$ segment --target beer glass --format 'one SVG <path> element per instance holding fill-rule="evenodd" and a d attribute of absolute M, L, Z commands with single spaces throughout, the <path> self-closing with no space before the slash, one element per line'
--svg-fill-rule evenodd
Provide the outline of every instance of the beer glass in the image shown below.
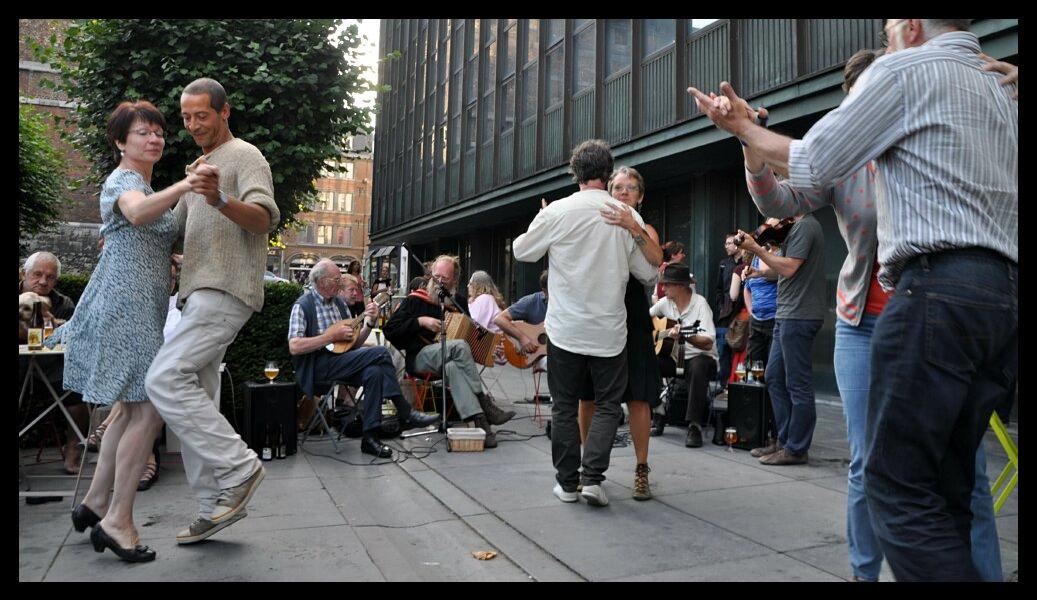
<path fill-rule="evenodd" d="M 725 434 L 724 439 L 728 446 L 728 451 L 733 453 L 733 443 L 737 442 L 737 432 L 736 428 L 732 427 L 727 427 L 725 430 Z"/>
<path fill-rule="evenodd" d="M 752 362 L 751 371 L 755 380 L 759 383 L 764 383 L 763 379 L 764 373 L 764 369 L 762 361 L 757 360 Z"/>
<path fill-rule="evenodd" d="M 743 382 L 746 381 L 746 366 L 744 361 L 738 363 L 735 371 L 739 381 Z"/>
<path fill-rule="evenodd" d="M 279 369 L 278 364 L 274 361 L 268 361 L 264 368 L 264 374 L 268 379 L 271 385 L 279 373 Z"/>

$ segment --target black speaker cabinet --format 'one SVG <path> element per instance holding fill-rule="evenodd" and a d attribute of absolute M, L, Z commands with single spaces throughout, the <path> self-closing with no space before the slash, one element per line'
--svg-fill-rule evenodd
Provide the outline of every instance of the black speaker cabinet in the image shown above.
<path fill-rule="evenodd" d="M 682 377 L 676 377 L 666 380 L 669 382 L 666 390 L 667 398 L 666 421 L 668 425 L 679 426 L 687 426 L 688 422 L 686 417 L 688 396 L 688 385 L 686 380 Z"/>
<path fill-rule="evenodd" d="M 280 425 L 285 435 L 286 454 L 292 455 L 297 451 L 297 417 L 296 413 L 297 403 L 300 393 L 295 382 L 255 383 L 249 382 L 245 384 L 244 399 L 245 424 L 243 434 L 244 441 L 252 450 L 261 455 L 268 424 L 275 435 Z"/>
<path fill-rule="evenodd" d="M 738 442 L 733 447 L 747 450 L 766 445 L 768 437 L 775 437 L 774 417 L 766 386 L 753 383 L 728 383 L 726 426 L 737 428 Z"/>

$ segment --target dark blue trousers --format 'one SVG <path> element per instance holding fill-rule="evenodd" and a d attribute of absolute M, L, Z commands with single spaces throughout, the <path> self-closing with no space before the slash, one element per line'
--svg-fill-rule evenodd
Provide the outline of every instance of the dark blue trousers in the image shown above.
<path fill-rule="evenodd" d="M 815 398 L 812 371 L 812 346 L 823 320 L 776 319 L 773 331 L 773 339 L 765 372 L 765 379 L 773 408 L 779 444 L 790 452 L 803 453 L 809 449 L 816 422 Z"/>
<path fill-rule="evenodd" d="M 997 253 L 979 249 L 943 251 L 914 258 L 904 270 L 894 295 L 877 321 L 871 345 L 871 381 L 866 425 L 864 485 L 875 531 L 897 581 L 980 581 L 970 555 L 971 495 L 975 478 L 975 456 L 995 406 L 1012 392 L 1018 369 L 1018 265 Z"/>
<path fill-rule="evenodd" d="M 410 416 L 411 406 L 403 397 L 396 376 L 396 371 L 386 347 L 376 346 L 356 349 L 341 354 L 321 353 L 315 362 L 315 381 L 332 381 L 343 382 L 355 387 L 363 385 L 364 389 L 364 398 L 361 404 L 363 427 L 364 433 L 379 428 L 381 423 L 381 407 L 383 398 L 389 398 L 397 408 L 397 415 L 401 422 L 406 422 Z"/>

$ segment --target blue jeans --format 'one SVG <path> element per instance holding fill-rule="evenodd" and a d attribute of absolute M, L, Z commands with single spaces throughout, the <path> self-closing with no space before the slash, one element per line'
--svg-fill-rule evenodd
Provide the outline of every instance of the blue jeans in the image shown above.
<path fill-rule="evenodd" d="M 717 377 L 722 387 L 726 387 L 727 381 L 730 376 L 732 357 L 731 349 L 726 340 L 727 327 L 718 327 L 715 329 L 718 354 L 718 369 Z"/>
<path fill-rule="evenodd" d="M 875 533 L 898 581 L 978 581 L 982 576 L 973 563 L 971 549 L 972 511 L 970 507 L 976 482 L 976 454 L 994 407 L 1010 393 L 1018 372 L 1018 265 L 990 250 L 971 249 L 941 252 L 917 257 L 906 265 L 893 297 L 876 323 L 871 349 L 872 373 L 866 422 L 864 484 Z"/>
<path fill-rule="evenodd" d="M 870 346 L 877 317 L 865 314 L 856 328 L 838 319 L 836 324 L 834 363 L 836 378 L 845 416 L 850 453 L 847 506 L 847 534 L 850 562 L 855 576 L 861 580 L 878 581 L 883 554 L 872 526 L 871 515 L 866 499 L 863 480 L 865 423 L 870 379 Z M 989 482 L 985 474 L 986 462 L 985 452 L 981 443 L 976 453 L 976 479 L 972 493 L 971 509 L 974 515 L 971 532 L 972 544 L 972 560 L 984 581 L 1002 581 L 1001 559 Z"/>
<path fill-rule="evenodd" d="M 812 344 L 822 324 L 823 320 L 776 319 L 770 354 L 765 373 L 765 378 L 773 409 L 779 444 L 790 452 L 798 454 L 809 450 L 816 422 L 815 400 L 812 376 Z"/>

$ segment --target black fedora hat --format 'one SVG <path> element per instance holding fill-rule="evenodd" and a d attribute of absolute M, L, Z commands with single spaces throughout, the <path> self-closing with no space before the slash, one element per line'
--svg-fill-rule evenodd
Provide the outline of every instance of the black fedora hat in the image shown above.
<path fill-rule="evenodd" d="M 659 283 L 672 283 L 689 285 L 697 282 L 694 277 L 690 272 L 689 267 L 679 263 L 666 266 Z"/>

